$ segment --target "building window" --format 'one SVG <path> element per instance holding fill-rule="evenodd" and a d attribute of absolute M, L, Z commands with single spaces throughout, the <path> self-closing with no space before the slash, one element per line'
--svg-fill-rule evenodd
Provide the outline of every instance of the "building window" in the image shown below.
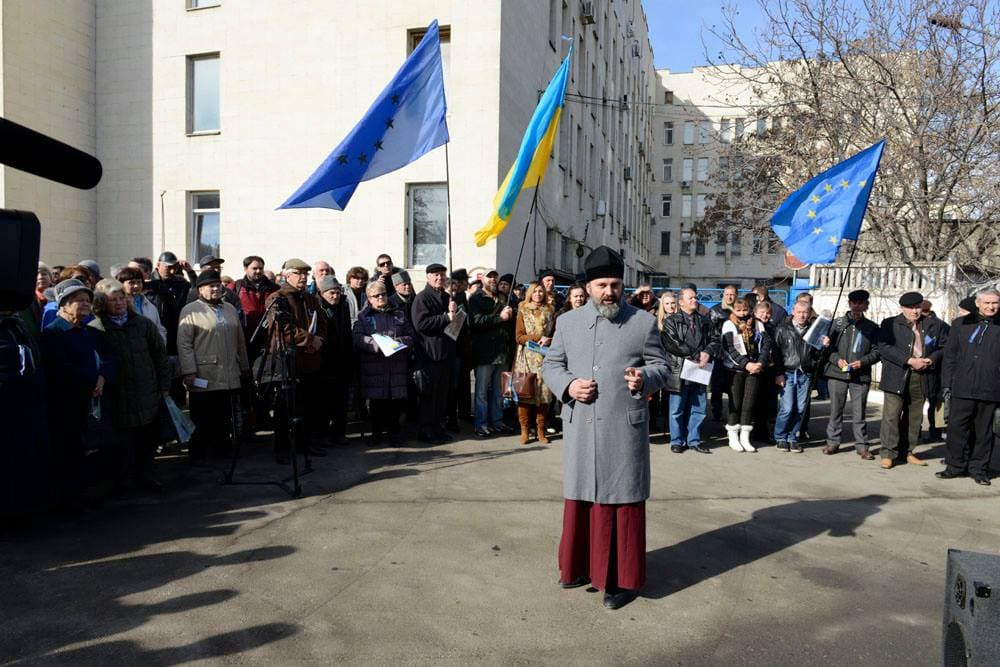
<path fill-rule="evenodd" d="M 692 213 L 692 198 L 690 194 L 682 194 L 682 218 L 690 218 Z"/>
<path fill-rule="evenodd" d="M 758 117 L 756 121 L 756 133 L 759 138 L 764 135 L 767 129 L 767 121 L 766 117 Z"/>
<path fill-rule="evenodd" d="M 217 257 L 221 256 L 220 241 L 220 195 L 218 191 L 210 192 L 193 192 L 189 194 L 190 209 L 191 239 L 191 250 L 190 257 L 197 258 L 213 255 Z"/>
<path fill-rule="evenodd" d="M 752 237 L 752 249 L 751 251 L 752 255 L 762 255 L 764 250 L 764 238 L 762 234 L 758 232 L 755 232 Z"/>
<path fill-rule="evenodd" d="M 661 216 L 667 218 L 671 217 L 672 194 L 663 194 L 661 197 Z"/>
<path fill-rule="evenodd" d="M 674 139 L 673 140 L 674 132 L 674 122 L 664 122 L 664 145 L 673 145 Z"/>
<path fill-rule="evenodd" d="M 727 181 L 729 178 L 729 158 L 726 156 L 720 156 L 718 159 L 718 166 L 719 178 L 723 181 Z"/>
<path fill-rule="evenodd" d="M 216 53 L 188 57 L 187 62 L 188 83 L 187 88 L 187 119 L 187 133 L 216 132 L 220 130 L 219 94 L 220 72 L 220 55 Z"/>
<path fill-rule="evenodd" d="M 680 256 L 691 256 L 691 232 L 681 232 L 681 241 Z"/>
<path fill-rule="evenodd" d="M 735 231 L 730 233 L 730 255 L 733 257 L 739 257 L 742 253 L 742 233 L 738 231 Z"/>
<path fill-rule="evenodd" d="M 667 90 L 664 93 L 664 104 L 673 104 L 674 100 L 674 96 L 673 91 Z"/>
<path fill-rule="evenodd" d="M 699 144 L 705 144 L 709 143 L 711 130 L 711 121 L 707 120 L 703 120 L 700 122 L 699 133 Z"/>
<path fill-rule="evenodd" d="M 720 124 L 720 141 L 723 143 L 731 143 L 732 139 L 732 126 L 731 119 L 727 118 L 722 118 Z"/>
<path fill-rule="evenodd" d="M 699 219 L 704 217 L 706 208 L 706 194 L 698 194 L 696 198 L 696 215 Z"/>
<path fill-rule="evenodd" d="M 694 143 L 694 125 L 693 121 L 685 121 L 683 129 L 683 143 L 686 145 L 690 145 Z"/>
<path fill-rule="evenodd" d="M 571 240 L 564 236 L 560 240 L 560 265 L 563 270 L 571 271 L 573 267 L 572 247 Z"/>
<path fill-rule="evenodd" d="M 693 180 L 693 158 L 684 158 L 682 162 L 682 181 L 685 181 L 689 183 Z"/>
<path fill-rule="evenodd" d="M 432 263 L 447 264 L 447 186 L 443 183 L 431 183 L 427 184 L 407 184 L 408 233 L 409 243 L 408 255 L 410 264 L 414 266 L 425 266 Z"/>
<path fill-rule="evenodd" d="M 772 231 L 768 236 L 768 240 L 767 255 L 777 255 L 781 241 Z"/>
<path fill-rule="evenodd" d="M 706 240 L 703 236 L 698 236 L 695 240 L 695 256 L 704 256 L 706 253 Z"/>
<path fill-rule="evenodd" d="M 669 257 L 670 253 L 671 231 L 662 231 L 660 237 L 660 255 Z"/>
<path fill-rule="evenodd" d="M 716 232 L 715 247 L 715 255 L 718 257 L 724 257 L 726 254 L 726 248 L 728 241 L 728 235 L 726 231 L 722 230 Z"/>
<path fill-rule="evenodd" d="M 699 182 L 703 182 L 707 180 L 708 174 L 708 157 L 698 158 L 697 167 L 697 179 Z"/>
<path fill-rule="evenodd" d="M 745 131 L 745 120 L 742 116 L 735 119 L 735 139 L 738 140 L 742 139 Z"/>
<path fill-rule="evenodd" d="M 673 158 L 666 158 L 662 160 L 663 176 L 663 182 L 672 182 L 672 172 Z"/>
<path fill-rule="evenodd" d="M 442 70 L 444 78 L 445 90 L 449 90 L 450 76 L 450 25 L 440 25 L 438 30 L 442 65 Z M 420 42 L 426 33 L 426 27 L 421 27 L 407 30 L 407 54 L 409 55 L 416 47 Z"/>

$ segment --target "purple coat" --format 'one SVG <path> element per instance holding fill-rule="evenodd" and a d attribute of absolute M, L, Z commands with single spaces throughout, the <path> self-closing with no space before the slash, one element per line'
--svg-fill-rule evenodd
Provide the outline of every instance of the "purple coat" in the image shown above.
<path fill-rule="evenodd" d="M 353 328 L 354 347 L 359 351 L 358 359 L 362 394 L 365 399 L 401 399 L 407 397 L 407 387 L 410 370 L 410 359 L 415 337 L 413 329 L 403 309 L 391 307 L 385 311 L 378 311 L 367 304 L 359 314 Z M 385 357 L 371 336 L 374 333 L 386 335 L 407 345 L 409 349 L 399 351 L 389 357 Z"/>

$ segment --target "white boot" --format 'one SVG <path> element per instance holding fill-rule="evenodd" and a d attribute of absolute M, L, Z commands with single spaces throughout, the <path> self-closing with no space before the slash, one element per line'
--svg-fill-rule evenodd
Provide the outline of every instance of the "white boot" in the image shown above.
<path fill-rule="evenodd" d="M 757 452 L 756 448 L 750 443 L 750 434 L 753 429 L 753 425 L 740 425 L 739 443 L 743 451 L 750 452 Z"/>
<path fill-rule="evenodd" d="M 728 444 L 730 448 L 738 452 L 744 451 L 742 446 L 739 441 L 740 425 L 727 425 L 725 427 L 728 437 Z"/>

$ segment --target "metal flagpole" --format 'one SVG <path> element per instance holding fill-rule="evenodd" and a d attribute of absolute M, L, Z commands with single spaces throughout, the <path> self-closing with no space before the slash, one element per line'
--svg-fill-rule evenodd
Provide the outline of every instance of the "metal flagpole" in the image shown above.
<path fill-rule="evenodd" d="M 452 244 L 451 213 L 450 180 L 450 170 L 448 146 L 450 142 L 445 142 L 446 182 L 446 196 L 447 200 L 446 213 L 447 218 L 446 223 L 447 259 L 448 272 L 450 277 L 453 267 Z"/>
<path fill-rule="evenodd" d="M 517 282 L 519 268 L 526 243 L 526 239 L 529 228 L 531 228 L 531 220 L 533 213 L 537 222 L 537 204 L 540 181 L 540 176 L 536 181 L 531 206 L 526 219 L 525 228 L 515 267 L 514 276 L 515 283 Z M 512 299 L 514 291 L 514 285 L 511 285 L 511 289 L 508 294 L 507 305 L 509 305 Z M 537 244 L 537 239 L 534 240 Z"/>

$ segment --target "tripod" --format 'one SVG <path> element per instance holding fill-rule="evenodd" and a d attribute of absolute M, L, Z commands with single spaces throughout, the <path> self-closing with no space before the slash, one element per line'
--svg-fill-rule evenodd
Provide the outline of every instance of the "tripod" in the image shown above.
<path fill-rule="evenodd" d="M 235 402 L 231 401 L 231 416 L 230 423 L 235 445 L 230 467 L 222 483 L 232 485 L 273 485 L 283 489 L 292 497 L 301 497 L 300 476 L 314 471 L 307 449 L 303 449 L 304 462 L 303 473 L 299 473 L 298 458 L 299 445 L 298 437 L 302 419 L 296 411 L 296 380 L 293 374 L 295 348 L 286 344 L 283 328 L 290 323 L 281 321 L 286 315 L 274 307 L 282 298 L 278 297 L 272 301 L 250 339 L 251 345 L 260 333 L 272 310 L 276 313 L 270 325 L 274 327 L 271 338 L 274 345 L 267 345 L 259 359 L 260 363 L 255 379 L 255 384 L 258 394 L 262 395 L 268 390 L 264 387 L 274 382 L 263 382 L 265 370 L 270 366 L 272 379 L 277 365 L 279 384 L 275 391 L 275 405 L 280 400 L 283 404 L 292 469 L 292 476 L 282 480 L 259 480 L 235 481 L 234 477 L 241 452 L 242 439 L 240 433 Z M 274 437 L 278 437 L 277 430 Z"/>

